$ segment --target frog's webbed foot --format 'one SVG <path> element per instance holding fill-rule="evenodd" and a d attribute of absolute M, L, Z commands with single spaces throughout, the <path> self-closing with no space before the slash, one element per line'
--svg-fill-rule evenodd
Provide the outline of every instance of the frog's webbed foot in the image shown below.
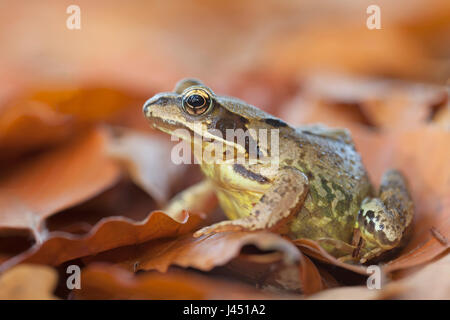
<path fill-rule="evenodd" d="M 292 215 L 298 212 L 303 204 L 308 188 L 308 181 L 306 176 L 298 170 L 294 168 L 286 168 L 281 170 L 278 175 L 274 180 L 272 185 L 254 206 L 250 215 L 244 218 L 217 223 L 199 230 L 194 234 L 195 238 L 205 234 L 227 231 L 253 231 L 265 229 L 276 229 L 283 225 Z"/>
<path fill-rule="evenodd" d="M 357 219 L 354 238 L 352 244 L 357 247 L 353 253 L 354 258 L 360 258 L 360 262 L 364 262 L 373 258 L 384 252 L 399 246 L 406 237 L 411 225 L 414 212 L 413 203 L 408 190 L 406 182 L 402 174 L 395 170 L 390 170 L 383 175 L 379 193 L 379 198 L 366 198 L 362 204 Z"/>

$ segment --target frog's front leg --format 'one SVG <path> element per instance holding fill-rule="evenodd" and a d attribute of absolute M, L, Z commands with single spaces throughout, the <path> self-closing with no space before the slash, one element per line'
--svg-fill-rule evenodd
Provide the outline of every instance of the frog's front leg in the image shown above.
<path fill-rule="evenodd" d="M 294 168 L 284 168 L 279 171 L 271 186 L 254 206 L 249 216 L 244 218 L 217 223 L 201 229 L 194 234 L 195 237 L 215 232 L 232 231 L 252 231 L 266 229 L 276 229 L 284 224 L 291 216 L 299 211 L 305 199 L 308 189 L 308 181 L 306 176 L 301 172 Z"/>
<path fill-rule="evenodd" d="M 203 180 L 179 193 L 171 200 L 163 210 L 166 214 L 172 217 L 176 216 L 184 210 L 195 212 L 208 211 L 216 206 L 217 202 L 212 184 L 209 180 Z M 204 206 L 205 202 L 210 206 Z"/>
<path fill-rule="evenodd" d="M 383 175 L 379 193 L 379 198 L 366 198 L 363 202 L 356 221 L 356 238 L 354 243 L 357 247 L 353 254 L 354 258 L 359 256 L 362 263 L 375 257 L 384 252 L 399 246 L 406 237 L 407 231 L 409 231 L 413 217 L 413 203 L 408 190 L 406 182 L 402 174 L 395 170 L 390 170 Z"/>

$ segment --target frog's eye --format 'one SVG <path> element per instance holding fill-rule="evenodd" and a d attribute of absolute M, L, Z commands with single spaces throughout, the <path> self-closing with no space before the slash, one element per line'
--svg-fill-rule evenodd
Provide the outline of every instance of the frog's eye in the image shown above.
<path fill-rule="evenodd" d="M 205 113 L 210 107 L 212 103 L 212 100 L 208 92 L 202 89 L 194 89 L 189 91 L 184 95 L 182 103 L 185 111 L 191 115 L 200 115 Z"/>

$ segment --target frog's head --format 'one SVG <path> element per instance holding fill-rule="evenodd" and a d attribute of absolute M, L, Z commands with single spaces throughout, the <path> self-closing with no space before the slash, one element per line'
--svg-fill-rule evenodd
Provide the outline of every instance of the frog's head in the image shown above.
<path fill-rule="evenodd" d="M 245 132 L 249 132 L 249 129 L 267 129 L 278 128 L 287 126 L 284 122 L 240 100 L 234 98 L 216 95 L 211 89 L 194 79 L 184 79 L 177 83 L 173 92 L 165 92 L 157 94 L 148 100 L 143 107 L 144 115 L 154 127 L 162 131 L 186 140 L 191 139 L 194 134 L 212 142 L 219 141 L 234 147 L 239 148 L 234 141 L 226 140 L 228 130 L 234 130 L 241 129 Z M 258 152 L 263 150 L 258 146 Z M 243 147 L 248 153 L 248 148 Z M 257 139 L 257 136 L 251 138 Z"/>
<path fill-rule="evenodd" d="M 255 123 L 267 118 L 272 118 L 268 114 L 235 98 L 218 96 L 209 88 L 196 79 L 185 79 L 178 82 L 173 92 L 165 92 L 157 94 L 148 100 L 144 105 L 143 110 L 145 116 L 155 128 L 170 134 L 176 134 L 176 129 L 186 129 L 191 132 L 207 138 L 213 138 L 210 133 L 212 129 L 220 130 L 225 138 L 226 129 L 241 129 L 246 130 L 250 127 L 254 127 Z"/>
<path fill-rule="evenodd" d="M 211 117 L 211 113 L 214 106 L 215 95 L 212 90 L 201 84 L 198 80 L 190 79 L 186 79 L 178 82 L 173 92 L 164 92 L 156 94 L 145 103 L 143 109 L 145 116 L 155 128 L 170 134 L 176 134 L 177 129 L 187 129 L 192 132 L 202 135 L 202 128 L 199 127 L 199 124 L 206 123 Z"/>

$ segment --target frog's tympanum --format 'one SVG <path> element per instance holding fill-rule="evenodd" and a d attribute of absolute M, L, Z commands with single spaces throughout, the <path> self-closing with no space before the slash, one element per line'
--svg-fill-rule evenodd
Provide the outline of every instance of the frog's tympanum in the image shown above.
<path fill-rule="evenodd" d="M 250 154 L 250 144 L 238 144 L 235 140 L 227 141 L 225 131 L 231 129 L 277 130 L 279 134 L 277 150 L 279 159 L 277 167 L 271 166 L 269 162 L 261 160 L 251 163 L 222 162 L 218 163 L 200 162 L 201 168 L 206 177 L 206 181 L 185 190 L 184 194 L 215 191 L 223 210 L 230 219 L 204 228 L 196 232 L 195 236 L 233 230 L 253 231 L 266 229 L 275 231 L 294 239 L 306 238 L 317 241 L 330 253 L 343 260 L 365 262 L 403 244 L 411 225 L 413 214 L 413 205 L 404 177 L 396 170 L 388 170 L 382 178 L 379 191 L 375 192 L 347 129 L 333 129 L 320 125 L 307 125 L 296 128 L 238 99 L 216 95 L 211 89 L 194 79 L 185 79 L 178 83 L 173 92 L 159 93 L 147 101 L 143 107 L 145 116 L 155 128 L 173 135 L 177 129 L 184 129 L 191 134 L 180 138 L 188 139 L 195 135 L 207 138 L 201 144 L 201 148 L 195 148 L 195 139 L 190 140 L 195 158 L 209 144 L 219 141 L 237 148 L 244 148 L 246 154 Z M 256 152 L 262 159 L 272 154 L 270 143 L 264 146 L 256 144 Z M 211 133 L 222 131 L 223 135 Z"/>

